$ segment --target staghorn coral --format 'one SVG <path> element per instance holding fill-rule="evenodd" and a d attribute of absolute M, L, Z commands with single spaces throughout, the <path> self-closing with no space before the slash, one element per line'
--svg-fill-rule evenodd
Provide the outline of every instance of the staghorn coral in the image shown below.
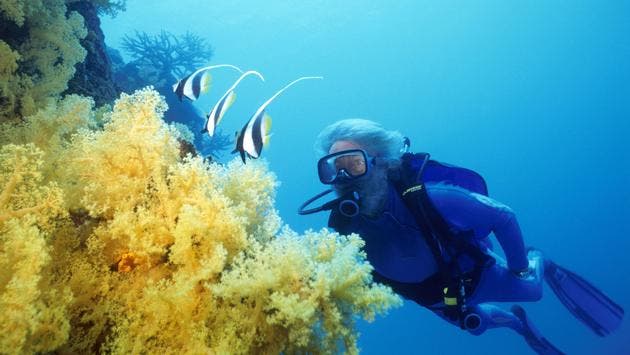
<path fill-rule="evenodd" d="M 208 135 L 204 134 L 201 135 L 201 139 L 198 140 L 198 144 L 199 146 L 198 151 L 202 154 L 206 155 L 212 159 L 219 159 L 219 157 L 224 155 L 229 152 L 234 148 L 234 141 L 233 135 L 226 133 L 222 128 L 218 128 L 214 133 L 213 137 L 209 137 Z"/>
<path fill-rule="evenodd" d="M 0 125 L 0 136 L 14 138 L 1 149 L 0 239 L 0 299 L 3 309 L 18 309 L 0 333 L 0 351 L 81 353 L 90 352 L 134 353 L 173 352 L 199 353 L 310 352 L 357 351 L 354 318 L 361 315 L 368 320 L 401 301 L 387 288 L 371 282 L 371 269 L 360 249 L 363 242 L 356 236 L 344 237 L 324 231 L 299 236 L 286 228 L 279 234 L 281 221 L 274 207 L 275 179 L 261 162 L 243 165 L 234 160 L 225 166 L 205 163 L 201 157 L 180 157 L 175 129 L 160 119 L 167 106 L 157 92 L 149 88 L 118 99 L 111 112 L 94 114 L 91 100 L 71 96 L 28 119 L 26 125 Z M 60 156 L 53 169 L 45 160 Z M 17 300 L 18 291 L 27 296 Z"/>
<path fill-rule="evenodd" d="M 122 47 L 134 60 L 139 67 L 150 69 L 157 71 L 159 77 L 169 77 L 171 74 L 178 78 L 182 78 L 196 70 L 200 66 L 206 64 L 212 55 L 214 50 L 207 44 L 206 40 L 198 35 L 188 32 L 178 37 L 166 31 L 161 31 L 159 35 L 150 35 L 144 32 L 136 31 L 134 36 L 127 35 L 123 38 Z"/>
<path fill-rule="evenodd" d="M 33 114 L 66 89 L 68 80 L 72 77 L 75 71 L 74 66 L 85 58 L 86 52 L 78 42 L 87 35 L 82 18 L 77 12 L 67 12 L 64 0 L 15 0 L 0 2 L 0 65 L 0 80 L 3 84 L 0 88 L 0 121 L 11 119 L 22 119 L 26 116 Z"/>

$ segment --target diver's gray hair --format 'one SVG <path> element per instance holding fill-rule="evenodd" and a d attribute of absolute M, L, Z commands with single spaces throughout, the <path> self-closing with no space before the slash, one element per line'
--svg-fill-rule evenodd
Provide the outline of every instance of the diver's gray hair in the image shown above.
<path fill-rule="evenodd" d="M 362 146 L 370 156 L 392 159 L 398 159 L 402 155 L 403 141 L 404 137 L 400 132 L 387 130 L 382 127 L 379 123 L 364 119 L 355 118 L 340 120 L 330 125 L 323 129 L 316 139 L 315 149 L 319 157 L 329 154 L 330 147 L 336 142 L 342 140 L 352 141 Z"/>

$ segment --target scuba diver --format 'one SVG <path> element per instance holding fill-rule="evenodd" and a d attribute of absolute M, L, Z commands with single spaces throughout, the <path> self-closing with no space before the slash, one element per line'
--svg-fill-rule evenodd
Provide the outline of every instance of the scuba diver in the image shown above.
<path fill-rule="evenodd" d="M 320 182 L 333 187 L 307 200 L 297 211 L 302 214 L 330 211 L 328 226 L 342 234 L 358 233 L 364 240 L 367 258 L 373 267 L 374 280 L 389 286 L 398 294 L 427 308 L 442 318 L 478 336 L 489 328 L 508 327 L 522 335 L 531 348 L 539 354 L 563 354 L 536 329 L 521 306 L 515 304 L 509 311 L 488 302 L 529 302 L 541 300 L 544 279 L 559 299 L 575 317 L 600 336 L 608 335 L 620 325 L 625 311 L 583 278 L 549 260 L 538 249 L 526 248 L 515 213 L 507 206 L 489 197 L 484 179 L 473 171 L 432 160 L 427 153 L 408 153 L 410 142 L 397 131 L 389 131 L 373 121 L 361 119 L 348 119 L 339 121 L 325 128 L 317 137 L 316 148 L 322 157 L 317 165 Z M 492 231 L 505 254 L 505 259 L 493 252 L 489 235 Z M 338 196 L 318 207 L 308 208 L 313 202 L 334 191 Z"/>

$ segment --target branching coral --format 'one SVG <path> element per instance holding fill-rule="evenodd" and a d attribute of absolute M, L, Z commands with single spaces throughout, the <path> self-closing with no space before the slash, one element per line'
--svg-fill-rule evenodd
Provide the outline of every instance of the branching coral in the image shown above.
<path fill-rule="evenodd" d="M 224 152 L 231 150 L 234 146 L 233 135 L 225 133 L 220 127 L 211 138 L 204 134 L 199 141 L 199 146 L 198 151 L 202 154 L 210 156 L 215 158 L 220 155 Z"/>
<path fill-rule="evenodd" d="M 167 106 L 157 92 L 147 88 L 132 95 L 122 95 L 100 125 L 96 125 L 91 101 L 72 96 L 46 109 L 21 126 L 3 125 L 0 136 L 15 138 L 0 151 L 0 268 L 0 299 L 3 309 L 14 310 L 0 335 L 1 350 L 78 352 L 151 353 L 158 352 L 217 353 L 357 351 L 354 318 L 358 315 L 368 319 L 401 301 L 387 288 L 373 284 L 359 237 L 344 237 L 324 231 L 298 236 L 287 228 L 277 236 L 281 221 L 273 207 L 276 181 L 261 162 L 244 165 L 234 161 L 226 166 L 205 163 L 201 157 L 180 157 L 175 130 L 160 118 Z M 54 152 L 62 157 L 55 165 L 59 173 L 51 173 L 42 159 Z M 39 138 L 45 131 L 53 138 L 49 142 Z M 20 292 L 27 296 L 19 300 L 15 297 Z M 37 117 L 51 117 L 50 123 Z"/>
<path fill-rule="evenodd" d="M 150 35 L 144 32 L 140 32 L 136 31 L 133 37 L 128 35 L 123 38 L 122 47 L 139 65 L 161 71 L 167 74 L 172 74 L 179 78 L 182 78 L 208 62 L 213 53 L 212 49 L 207 43 L 205 39 L 193 33 L 188 32 L 178 37 L 166 31 L 162 31 L 159 35 Z"/>
<path fill-rule="evenodd" d="M 24 117 L 35 113 L 37 109 L 45 106 L 50 98 L 58 95 L 66 89 L 68 80 L 74 75 L 75 64 L 83 60 L 86 54 L 79 42 L 86 34 L 82 17 L 75 12 L 67 13 L 64 0 L 15 0 L 0 2 L 0 63 L 0 82 L 4 83 L 0 89 L 0 121 Z"/>

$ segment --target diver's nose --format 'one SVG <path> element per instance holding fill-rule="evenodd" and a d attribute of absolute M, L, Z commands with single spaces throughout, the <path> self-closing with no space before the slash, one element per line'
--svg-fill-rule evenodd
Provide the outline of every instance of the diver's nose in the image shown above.
<path fill-rule="evenodd" d="M 339 170 L 336 176 L 335 180 L 339 182 L 346 182 L 350 180 L 351 180 L 351 176 L 347 173 L 346 169 L 343 169 L 343 168 Z"/>

